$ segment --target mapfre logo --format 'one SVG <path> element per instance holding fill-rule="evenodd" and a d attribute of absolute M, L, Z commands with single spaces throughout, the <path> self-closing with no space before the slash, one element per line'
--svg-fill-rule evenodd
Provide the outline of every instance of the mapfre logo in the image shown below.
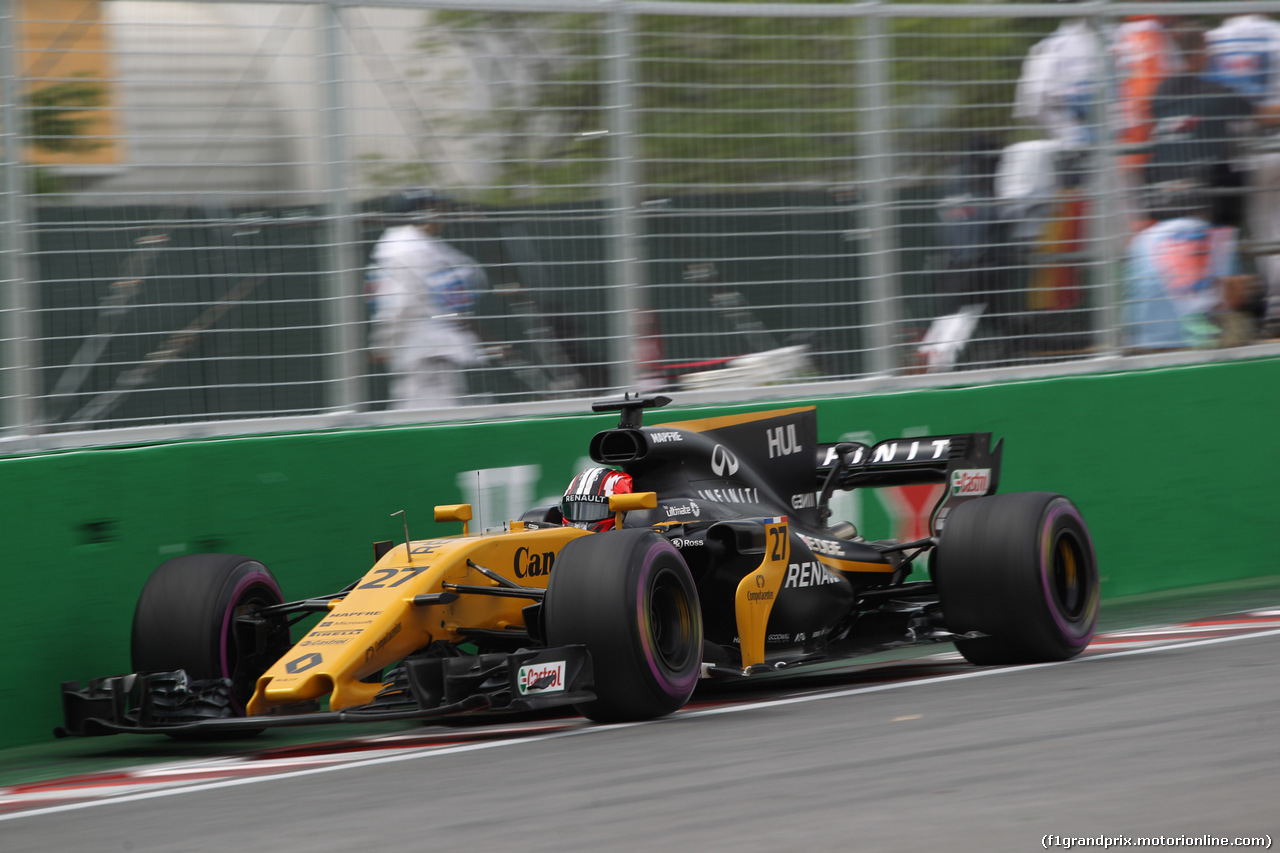
<path fill-rule="evenodd" d="M 952 472 L 951 482 L 951 496 L 976 496 L 988 494 L 991 484 L 991 469 L 963 469 Z"/>
<path fill-rule="evenodd" d="M 557 661 L 523 666 L 518 670 L 517 681 L 519 692 L 523 695 L 534 693 L 556 692 L 565 691 L 565 661 Z"/>
<path fill-rule="evenodd" d="M 710 463 L 713 473 L 718 477 L 731 476 L 739 470 L 739 462 L 736 456 L 722 445 L 718 444 L 712 450 Z"/>

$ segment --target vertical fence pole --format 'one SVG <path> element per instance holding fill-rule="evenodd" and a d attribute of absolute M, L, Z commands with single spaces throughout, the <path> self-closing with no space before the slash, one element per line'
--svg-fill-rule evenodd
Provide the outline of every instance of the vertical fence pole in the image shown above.
<path fill-rule="evenodd" d="M 895 236 L 892 212 L 893 163 L 890 114 L 891 51 L 888 43 L 886 17 L 877 13 L 874 2 L 869 14 L 863 19 L 862 56 L 859 78 L 862 92 L 859 130 L 861 162 L 860 179 L 864 189 L 864 227 L 866 231 L 866 268 L 868 277 L 865 346 L 869 350 L 864 370 L 874 375 L 892 374 L 898 366 L 895 337 L 899 325 L 897 261 L 894 251 Z"/>
<path fill-rule="evenodd" d="M 1127 210 L 1123 194 L 1127 192 L 1121 172 L 1121 152 L 1118 139 L 1110 129 L 1108 114 L 1116 107 L 1109 101 L 1119 89 L 1118 71 L 1114 54 L 1103 47 L 1103 83 L 1095 94 L 1098 128 L 1096 157 L 1098 173 L 1095 177 L 1092 198 L 1097 207 L 1097 215 L 1091 218 L 1092 226 L 1090 236 L 1100 261 L 1097 272 L 1100 284 L 1092 302 L 1096 307 L 1096 348 L 1100 354 L 1117 355 L 1122 347 L 1121 327 L 1124 278 L 1123 258 L 1130 229 L 1128 219 L 1132 211 Z M 1099 45 L 1107 45 L 1106 34 L 1114 31 L 1117 22 L 1112 14 L 1106 11 L 1090 20 L 1090 28 L 1097 36 Z"/>
<path fill-rule="evenodd" d="M 36 424 L 38 396 L 35 382 L 33 333 L 32 292 L 25 224 L 28 216 L 25 186 L 25 172 L 22 166 L 22 144 L 25 117 L 22 111 L 15 20 L 16 0 L 0 0 L 0 288 L 4 289 L 0 302 L 0 426 L 0 433 L 21 432 Z"/>
<path fill-rule="evenodd" d="M 634 17 L 627 7 L 626 0 L 615 0 L 610 7 L 607 20 L 606 104 L 609 139 L 611 192 L 607 192 L 606 229 L 610 266 L 608 311 L 611 319 L 612 386 L 625 391 L 634 390 L 637 380 L 636 355 L 636 333 L 642 282 L 641 243 L 637 178 L 634 144 L 635 119 L 634 54 Z"/>
<path fill-rule="evenodd" d="M 361 309 L 362 279 L 357 232 L 350 195 L 349 155 L 344 92 L 345 56 L 343 48 L 344 19 L 340 5 L 326 4 L 323 9 L 322 85 L 323 89 L 325 172 L 326 177 L 324 215 L 326 240 L 324 319 L 326 361 L 330 366 L 326 376 L 325 406 L 330 411 L 353 410 L 363 401 L 364 357 L 360 332 L 363 327 Z"/>

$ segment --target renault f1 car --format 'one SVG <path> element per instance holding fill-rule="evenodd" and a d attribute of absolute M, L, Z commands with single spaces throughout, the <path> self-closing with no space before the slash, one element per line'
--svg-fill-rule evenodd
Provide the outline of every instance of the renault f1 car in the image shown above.
<path fill-rule="evenodd" d="M 139 595 L 132 628 L 132 673 L 63 685 L 64 736 L 138 732 L 202 736 L 314 723 L 522 714 L 567 705 L 594 721 L 642 720 L 669 714 L 685 705 L 701 678 L 745 678 L 920 642 L 951 641 L 965 658 L 978 665 L 1063 660 L 1078 654 L 1091 640 L 1100 602 L 1096 560 L 1085 521 L 1070 499 L 1048 492 L 997 494 L 1002 446 L 983 433 L 897 439 L 874 443 L 819 443 L 813 406 L 643 426 L 642 412 L 671 402 L 664 396 L 595 403 L 595 412 L 619 411 L 619 424 L 591 438 L 590 458 L 632 476 L 635 491 L 607 498 L 617 527 L 601 533 L 564 525 L 557 506 L 534 508 L 497 530 L 472 533 L 469 505 L 437 506 L 436 520 L 462 524 L 462 535 L 376 544 L 376 563 L 361 577 L 339 592 L 287 602 L 268 568 L 247 556 L 190 554 L 160 564 Z M 915 541 L 867 541 L 846 521 L 832 520 L 831 497 L 838 490 L 925 483 L 946 484 L 929 521 L 929 536 Z M 300 622 L 313 613 L 323 617 L 303 633 Z"/>

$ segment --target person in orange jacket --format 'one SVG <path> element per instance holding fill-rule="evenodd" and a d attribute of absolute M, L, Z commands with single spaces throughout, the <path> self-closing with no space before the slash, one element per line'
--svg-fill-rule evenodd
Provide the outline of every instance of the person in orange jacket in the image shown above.
<path fill-rule="evenodd" d="M 1116 115 L 1114 120 L 1116 140 L 1121 147 L 1120 163 L 1122 184 L 1125 190 L 1124 204 L 1134 230 L 1140 230 L 1150 222 L 1139 199 L 1143 184 L 1143 168 L 1150 158 L 1149 144 L 1154 126 L 1151 108 L 1154 95 L 1161 82 L 1181 70 L 1180 56 L 1171 32 L 1171 22 L 1162 16 L 1144 15 L 1129 17 L 1115 29 L 1111 45 L 1116 75 Z"/>

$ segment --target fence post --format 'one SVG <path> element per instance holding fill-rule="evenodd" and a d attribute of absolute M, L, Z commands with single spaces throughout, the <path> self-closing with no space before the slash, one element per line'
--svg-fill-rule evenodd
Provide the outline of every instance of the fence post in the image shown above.
<path fill-rule="evenodd" d="M 625 0 L 615 0 L 610 5 L 607 21 L 606 92 L 611 192 L 607 193 L 606 225 L 607 251 L 611 256 L 607 309 L 611 320 L 611 381 L 614 388 L 625 391 L 635 390 L 637 378 L 636 357 L 636 328 L 642 290 L 642 238 L 639 232 L 637 181 L 634 144 L 635 112 L 633 76 L 634 72 L 634 18 Z"/>
<path fill-rule="evenodd" d="M 860 179 L 865 190 L 863 208 L 865 218 L 868 319 L 864 341 L 868 350 L 868 374 L 887 375 L 896 371 L 898 363 L 894 337 L 899 326 L 897 261 L 895 250 L 895 227 L 892 209 L 892 178 L 894 166 L 890 142 L 891 125 L 889 91 L 892 60 L 885 15 L 878 14 L 879 2 L 875 2 L 864 20 L 863 47 L 860 74 L 863 120 L 858 127 L 862 165 Z"/>
<path fill-rule="evenodd" d="M 34 338 L 32 331 L 32 293 L 25 226 L 29 213 L 22 160 L 25 118 L 22 108 L 14 17 L 17 0 L 0 0 L 0 282 L 4 295 L 0 299 L 0 385 L 0 434 L 26 432 L 37 422 L 38 390 L 36 384 Z"/>
<path fill-rule="evenodd" d="M 1108 110 L 1113 108 L 1109 101 L 1118 90 L 1118 71 L 1113 52 L 1107 48 L 1106 34 L 1114 31 L 1117 22 L 1113 14 L 1104 7 L 1104 11 L 1089 21 L 1103 49 L 1103 72 L 1105 84 L 1095 93 L 1098 125 L 1097 144 L 1097 171 L 1094 177 L 1094 198 L 1098 205 L 1097 215 L 1091 218 L 1092 227 L 1089 235 L 1100 254 L 1098 273 L 1101 279 L 1096 310 L 1097 321 L 1096 348 L 1100 355 L 1119 355 L 1123 344 L 1121 328 L 1124 293 L 1124 258 L 1130 230 L 1129 218 L 1134 212 L 1126 209 L 1125 186 L 1121 173 L 1120 146 L 1114 134 L 1109 131 Z"/>
<path fill-rule="evenodd" d="M 324 213 L 326 244 L 324 324 L 325 328 L 325 360 L 329 366 L 326 375 L 325 406 L 328 411 L 353 410 L 364 402 L 365 357 L 361 332 L 363 328 L 362 299 L 363 278 L 357 230 L 350 198 L 349 155 L 345 122 L 343 31 L 345 23 L 340 5 L 330 3 L 324 6 L 322 72 L 325 165 L 326 179 Z"/>

